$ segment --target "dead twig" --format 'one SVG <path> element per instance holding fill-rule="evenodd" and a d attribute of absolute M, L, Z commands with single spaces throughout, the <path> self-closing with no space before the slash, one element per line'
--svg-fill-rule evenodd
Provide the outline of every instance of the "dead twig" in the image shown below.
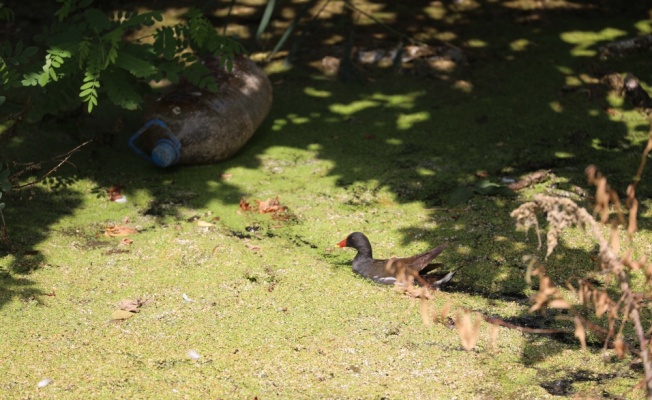
<path fill-rule="evenodd" d="M 77 146 L 71 150 L 66 153 L 53 157 L 50 161 L 55 161 L 61 159 L 56 166 L 52 168 L 46 173 L 39 178 L 22 185 L 14 186 L 13 185 L 12 189 L 21 189 L 27 187 L 32 186 L 42 181 L 61 167 L 65 163 L 68 161 L 71 156 L 77 152 L 83 147 L 92 142 L 92 139 Z M 41 164 L 39 163 L 29 163 L 25 169 L 31 169 L 30 167 L 36 164 Z"/>

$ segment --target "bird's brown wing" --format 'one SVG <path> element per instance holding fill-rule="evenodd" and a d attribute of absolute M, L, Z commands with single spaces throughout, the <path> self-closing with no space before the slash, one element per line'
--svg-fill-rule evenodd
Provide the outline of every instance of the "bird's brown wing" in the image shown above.
<path fill-rule="evenodd" d="M 437 268 L 437 266 L 430 268 L 429 263 L 441 253 L 447 247 L 446 243 L 435 248 L 423 253 L 413 257 L 405 259 L 404 260 L 409 268 L 417 272 L 419 272 L 428 267 L 428 271 L 432 271 L 433 269 Z"/>

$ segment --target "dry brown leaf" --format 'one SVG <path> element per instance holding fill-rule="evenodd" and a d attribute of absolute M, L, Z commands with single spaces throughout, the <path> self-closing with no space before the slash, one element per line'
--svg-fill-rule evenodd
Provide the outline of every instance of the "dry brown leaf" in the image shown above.
<path fill-rule="evenodd" d="M 133 240 L 129 238 L 124 238 L 120 241 L 119 245 L 122 246 L 128 246 L 132 244 L 133 242 Z"/>
<path fill-rule="evenodd" d="M 424 296 L 423 295 L 420 299 L 420 312 L 424 325 L 428 326 L 432 325 L 431 314 L 431 305 L 429 300 Z"/>
<path fill-rule="evenodd" d="M 248 202 L 243 199 L 241 199 L 239 204 L 240 210 L 245 211 L 252 211 L 252 208 Z"/>
<path fill-rule="evenodd" d="M 248 244 L 246 244 L 246 246 L 249 250 L 256 251 L 260 251 L 261 249 L 261 247 L 256 245 Z"/>
<path fill-rule="evenodd" d="M 107 226 L 105 229 L 104 236 L 108 237 L 112 237 L 127 236 L 133 234 L 138 233 L 138 231 L 132 228 L 125 226 L 120 226 L 114 225 L 116 226 Z"/>
<path fill-rule="evenodd" d="M 140 311 L 138 309 L 141 305 L 138 300 L 127 299 L 123 299 L 118 303 L 118 307 L 122 310 L 132 312 L 136 312 Z"/>
<path fill-rule="evenodd" d="M 593 297 L 595 312 L 597 317 L 600 318 L 608 311 L 610 303 L 610 299 L 605 291 L 595 291 Z"/>
<path fill-rule="evenodd" d="M 447 301 L 442 308 L 440 312 L 440 322 L 445 325 L 447 321 L 447 319 L 451 306 L 450 300 L 447 300 Z"/>
<path fill-rule="evenodd" d="M 614 341 L 614 348 L 616 352 L 616 354 L 619 359 L 623 359 L 625 354 L 626 348 L 626 346 L 622 338 L 623 337 L 619 335 Z"/>
<path fill-rule="evenodd" d="M 469 311 L 465 311 L 462 316 L 458 311 L 456 322 L 455 320 L 455 326 L 457 327 L 462 343 L 463 347 L 468 351 L 472 350 L 475 346 L 477 342 L 479 335 L 480 321 L 481 317 L 476 317 L 474 322 L 471 321 L 471 316 Z"/>
<path fill-rule="evenodd" d="M 553 299 L 548 303 L 548 307 L 552 308 L 563 309 L 570 309 L 571 307 L 569 303 L 566 300 L 562 299 Z"/>
<path fill-rule="evenodd" d="M 264 201 L 255 200 L 258 205 L 259 211 L 261 213 L 273 213 L 286 211 L 287 207 L 281 205 L 279 201 L 279 196 L 277 196 L 273 199 L 269 198 Z"/>
<path fill-rule="evenodd" d="M 616 220 L 613 220 L 612 222 L 610 234 L 610 244 L 611 248 L 615 253 L 619 253 L 620 251 L 620 243 L 618 233 L 618 224 Z"/>
<path fill-rule="evenodd" d="M 629 201 L 630 204 L 629 209 L 628 227 L 627 229 L 630 234 L 635 233 L 638 229 L 637 222 L 638 204 L 638 200 L 632 197 Z M 628 190 L 629 192 L 629 187 Z"/>
<path fill-rule="evenodd" d="M 497 342 L 498 335 L 499 331 L 499 327 L 497 325 L 491 324 L 490 325 L 489 332 L 490 342 L 493 350 L 495 351 L 498 349 Z"/>
<path fill-rule="evenodd" d="M 581 344 L 582 350 L 586 350 L 586 332 L 583 324 L 580 318 L 581 317 L 575 316 L 574 319 L 575 326 L 575 330 L 574 335 L 579 339 Z"/>

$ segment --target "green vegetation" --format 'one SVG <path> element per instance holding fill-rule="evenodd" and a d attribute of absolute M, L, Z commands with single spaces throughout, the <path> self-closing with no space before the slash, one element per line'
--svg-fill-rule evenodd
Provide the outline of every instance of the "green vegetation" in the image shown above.
<path fill-rule="evenodd" d="M 347 83 L 324 75 L 321 60 L 334 46 L 316 46 L 341 34 L 339 2 L 324 8 L 320 32 L 301 23 L 304 53 L 298 50 L 292 64 L 277 59 L 266 66 L 276 94 L 271 115 L 240 154 L 221 164 L 161 170 L 144 162 L 126 147 L 127 138 L 140 126 L 140 114 L 123 112 L 121 129 L 114 129 L 116 117 L 93 113 L 90 117 L 46 119 L 37 125 L 19 125 L 0 150 L 12 172 L 21 171 L 25 163 L 50 159 L 18 176 L 15 185 L 38 179 L 93 131 L 94 140 L 38 184 L 3 194 L 7 238 L 0 243 L 0 316 L 3 344 L 0 348 L 0 398 L 481 398 L 512 399 L 553 398 L 551 393 L 582 397 L 642 398 L 640 363 L 630 353 L 620 360 L 613 349 L 602 350 L 603 340 L 587 331 L 587 350 L 581 350 L 572 321 L 555 319 L 564 312 L 528 313 L 539 282 L 528 285 L 526 254 L 545 259 L 534 234 L 517 232 L 510 212 L 540 193 L 569 197 L 590 210 L 593 192 L 584 175 L 585 166 L 595 163 L 621 195 L 636 173 L 649 132 L 649 118 L 599 82 L 601 71 L 631 72 L 647 87 L 650 77 L 649 58 L 639 54 L 600 60 L 597 48 L 613 40 L 651 32 L 652 28 L 640 9 L 593 9 L 561 1 L 538 7 L 528 1 L 481 3 L 466 1 L 450 5 L 434 2 L 420 10 L 403 5 L 364 8 L 399 31 L 413 33 L 422 41 L 447 40 L 465 53 L 463 62 L 407 65 L 402 72 L 366 65 L 355 67 L 359 80 Z M 426 301 L 360 278 L 351 272 L 352 250 L 334 246 L 353 230 L 367 233 L 378 257 L 411 255 L 447 241 L 449 248 L 438 258 L 449 268 L 464 266 L 449 286 Z M 564 282 L 596 270 L 597 244 L 580 228 L 563 231 L 556 249 L 544 263 L 547 273 L 567 300 L 574 300 Z M 465 309 L 529 328 L 563 329 L 569 333 L 542 335 L 482 324 L 474 349 L 466 351 L 453 324 Z M 651 189 L 647 169 L 637 189 L 639 231 L 630 244 L 624 230 L 619 231 L 622 250 L 633 248 L 635 258 L 650 254 Z M 383 44 L 396 44 L 386 28 L 360 16 L 355 37 L 368 47 L 381 35 Z M 241 210 L 240 199 L 250 202 L 276 197 L 290 212 L 283 218 Z M 503 188 L 509 180 L 543 169 L 551 175 L 509 196 L 486 188 Z M 124 320 L 111 320 L 122 299 L 137 300 L 138 312 Z M 280 23 L 265 41 L 261 45 L 271 49 L 287 27 Z M 119 184 L 127 203 L 109 202 L 107 189 Z M 246 26 L 246 7 L 234 11 L 233 32 Z M 598 279 L 591 282 L 617 296 L 616 283 Z M 468 200 L 451 206 L 451 196 L 467 187 Z M 644 273 L 632 272 L 633 288 L 644 289 Z M 134 228 L 127 236 L 105 236 L 117 227 Z M 648 306 L 639 308 L 646 328 L 652 320 Z M 410 25 L 408 15 L 424 17 L 428 23 Z M 624 339 L 635 346 L 634 333 L 627 327 Z"/>
<path fill-rule="evenodd" d="M 144 95 L 152 92 L 148 83 L 165 81 L 177 83 L 184 78 L 201 88 L 217 92 L 217 83 L 199 57 L 210 55 L 220 58 L 230 69 L 234 55 L 243 51 L 238 43 L 219 34 L 199 10 L 190 8 L 175 25 L 165 26 L 160 24 L 163 20 L 163 11 L 107 11 L 91 6 L 93 0 L 57 0 L 61 7 L 54 13 L 52 21 L 44 21 L 41 31 L 32 38 L 39 45 L 25 47 L 22 40 L 6 39 L 0 46 L 0 106 L 7 100 L 23 105 L 25 117 L 31 121 L 37 121 L 47 114 L 58 115 L 78 108 L 82 101 L 90 114 L 97 105 L 101 94 L 107 96 L 112 103 L 127 110 L 135 110 L 141 107 Z M 13 20 L 13 12 L 0 4 L 0 20 Z M 37 55 L 44 56 L 44 63 L 29 62 Z"/>

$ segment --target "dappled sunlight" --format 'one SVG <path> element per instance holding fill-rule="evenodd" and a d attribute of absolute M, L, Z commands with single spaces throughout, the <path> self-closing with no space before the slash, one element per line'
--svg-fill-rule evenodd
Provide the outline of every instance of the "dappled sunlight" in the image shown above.
<path fill-rule="evenodd" d="M 464 353 L 455 332 L 456 313 L 468 309 L 521 326 L 548 328 L 567 327 L 553 315 L 528 314 L 529 298 L 537 290 L 524 279 L 529 272 L 524 255 L 545 256 L 533 232 L 517 232 L 508 213 L 541 192 L 575 199 L 588 209 L 595 198 L 582 172 L 588 163 L 598 163 L 614 177 L 609 183 L 624 189 L 639 160 L 650 121 L 618 93 L 605 89 L 600 74 L 603 70 L 635 73 L 649 89 L 649 60 L 637 54 L 621 59 L 600 60 L 598 49 L 608 42 L 652 31 L 644 13 L 621 8 L 600 10 L 595 2 L 517 0 L 402 2 L 278 1 L 265 32 L 256 38 L 266 0 L 197 2 L 219 33 L 236 34 L 273 82 L 274 101 L 270 114 L 245 146 L 231 158 L 215 164 L 157 170 L 130 153 L 125 142 L 131 126 L 108 138 L 98 135 L 93 149 L 67 164 L 81 182 L 74 192 L 44 185 L 34 191 L 42 200 L 2 198 L 8 205 L 5 215 L 15 227 L 15 249 L 0 259 L 15 275 L 1 286 L 22 301 L 0 298 L 0 308 L 8 301 L 19 311 L 44 316 L 62 300 L 75 306 L 61 324 L 72 323 L 86 307 L 98 334 L 130 332 L 138 341 L 123 341 L 131 353 L 112 354 L 132 374 L 132 352 L 152 370 L 164 378 L 190 379 L 186 385 L 223 384 L 208 374 L 192 375 L 198 365 L 217 376 L 250 377 L 238 388 L 226 382 L 232 396 L 253 398 L 268 393 L 287 398 L 293 392 L 315 397 L 336 386 L 335 397 L 433 397 L 429 383 L 436 382 L 440 397 L 546 397 L 542 376 L 582 367 L 617 374 L 598 385 L 614 398 L 636 383 L 626 361 L 604 360 L 598 346 L 575 357 L 573 332 L 561 338 L 503 328 L 489 332 L 484 322 L 476 349 Z M 422 327 L 417 305 L 424 299 L 409 299 L 352 275 L 350 253 L 335 250 L 335 243 L 354 230 L 370 234 L 379 255 L 408 255 L 445 243 L 449 246 L 440 259 L 446 269 L 461 268 L 449 285 L 432 295 L 436 315 Z M 90 130 L 73 123 L 95 115 L 55 117 L 24 141 L 19 135 L 11 147 L 22 150 L 13 159 L 40 152 L 64 137 L 74 141 Z M 571 230 L 547 263 L 560 280 L 594 267 L 595 248 L 580 240 L 581 230 Z M 131 247 L 94 248 L 98 226 L 127 218 L 144 228 Z M 125 295 L 155 297 L 156 305 L 121 323 L 106 324 L 105 308 Z M 163 343 L 173 349 L 177 340 L 188 341 L 186 328 L 195 325 L 200 361 L 162 353 L 143 338 L 166 334 L 170 325 L 176 330 Z M 63 293 L 43 307 L 25 307 L 25 296 L 45 297 L 31 282 L 18 282 L 20 268 L 34 265 L 34 282 L 46 292 L 54 281 Z M 278 220 L 268 214 L 245 211 L 241 203 L 276 199 L 293 213 L 293 220 Z M 350 385 L 355 377 L 387 373 L 416 391 Z M 449 377 L 450 365 L 483 377 L 486 385 L 462 384 Z M 128 203 L 109 203 L 101 190 L 114 184 L 124 185 Z M 405 373 L 390 355 L 398 352 L 421 370 Z M 185 9 L 165 0 L 170 25 Z M 315 379 L 284 386 L 288 379 L 307 372 Z M 641 207 L 641 227 L 649 230 L 651 209 Z M 271 52 L 291 25 L 294 29 L 277 54 Z M 589 397 L 602 392 L 577 387 L 576 395 Z M 338 62 L 330 74 L 321 69 L 325 59 Z M 638 193 L 649 197 L 650 187 L 643 178 Z M 411 59 L 395 57 L 399 50 L 416 52 Z M 170 383 L 186 397 L 195 394 Z M 523 179 L 543 170 L 540 180 Z M 25 257 L 25 252 L 35 248 L 43 253 Z M 271 321 L 272 333 L 258 329 Z M 141 8 L 148 3 L 137 1 L 128 7 Z M 51 388 L 65 387 L 63 376 Z M 367 50 L 374 62 L 361 59 Z M 215 390 L 206 396 L 225 397 Z M 460 188 L 467 197 L 454 197 Z M 648 251 L 642 241 L 637 252 Z"/>
<path fill-rule="evenodd" d="M 345 115 L 351 115 L 357 113 L 366 109 L 378 107 L 382 104 L 378 102 L 370 100 L 358 100 L 352 102 L 348 104 L 331 104 L 328 109 L 334 113 Z"/>
<path fill-rule="evenodd" d="M 399 114 L 397 120 L 396 125 L 399 130 L 407 130 L 413 128 L 416 124 L 424 122 L 430 120 L 431 117 L 429 112 L 422 111 L 424 112 L 413 113 L 411 114 Z"/>
<path fill-rule="evenodd" d="M 312 87 L 309 86 L 304 89 L 304 93 L 309 96 L 323 98 L 327 98 L 332 96 L 333 94 L 331 91 L 321 90 L 316 89 Z"/>
<path fill-rule="evenodd" d="M 518 39 L 512 42 L 509 45 L 511 49 L 512 50 L 516 52 L 526 51 L 532 44 L 529 40 L 525 39 Z"/>
<path fill-rule="evenodd" d="M 473 38 L 465 41 L 465 45 L 466 45 L 473 48 L 484 48 L 490 46 L 488 45 L 490 44 L 483 40 L 477 38 Z"/>
<path fill-rule="evenodd" d="M 564 111 L 563 106 L 559 101 L 553 101 L 549 103 L 550 109 L 554 111 L 554 112 L 561 113 Z"/>
<path fill-rule="evenodd" d="M 570 52 L 574 57 L 594 57 L 597 53 L 595 45 L 602 42 L 611 41 L 620 37 L 627 35 L 627 32 L 616 28 L 606 28 L 599 32 L 583 31 L 573 31 L 561 33 L 560 37 L 564 42 L 575 45 Z"/>

